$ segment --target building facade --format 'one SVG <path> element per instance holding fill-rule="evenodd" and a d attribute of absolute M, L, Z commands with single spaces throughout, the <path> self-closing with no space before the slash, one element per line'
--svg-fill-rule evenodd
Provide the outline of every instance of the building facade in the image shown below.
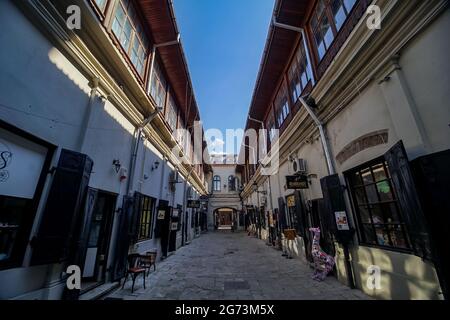
<path fill-rule="evenodd" d="M 275 6 L 274 14 L 250 109 L 249 116 L 263 122 L 264 126 L 254 121 L 247 121 L 247 129 L 278 129 L 278 134 L 267 134 L 267 145 L 278 145 L 261 162 L 265 164 L 279 157 L 279 166 L 273 175 L 262 175 L 262 165 L 249 163 L 252 151 L 243 144 L 240 157 L 245 160 L 240 168 L 244 186 L 241 195 L 245 205 L 260 208 L 264 219 L 262 237 L 268 237 L 268 216 L 274 219 L 279 239 L 287 243 L 282 233 L 286 229 L 296 229 L 297 235 L 293 250 L 297 257 L 307 263 L 311 263 L 311 227 L 321 227 L 321 248 L 337 258 L 336 275 L 339 280 L 379 299 L 442 299 L 447 293 L 450 266 L 448 241 L 443 238 L 449 227 L 449 196 L 448 192 L 449 172 L 445 164 L 449 162 L 450 130 L 448 126 L 450 93 L 449 86 L 450 62 L 447 56 L 450 44 L 447 34 L 450 27 L 450 14 L 447 1 L 347 0 L 326 0 L 310 1 L 278 0 Z M 372 4 L 380 9 L 381 29 L 369 28 L 367 22 L 374 15 Z M 375 270 L 381 272 L 380 284 L 369 285 Z M 262 192 L 270 199 L 263 204 L 257 202 Z"/>
<path fill-rule="evenodd" d="M 157 251 L 159 260 L 199 235 L 199 210 L 187 207 L 187 200 L 194 200 L 207 193 L 206 166 L 193 163 L 195 142 L 202 152 L 206 144 L 202 137 L 193 139 L 193 127 L 200 118 L 171 3 L 165 0 L 143 1 L 108 0 L 46 1 L 7 1 L 0 1 L 0 36 L 3 44 L 0 51 L 0 232 L 0 299 L 77 299 L 92 288 L 118 281 L 124 276 L 128 254 Z M 65 291 L 68 265 L 78 265 L 82 274 L 82 289 L 74 293 Z M 66 12 L 81 13 L 81 29 L 70 29 L 67 22 L 71 15 Z"/>
<path fill-rule="evenodd" d="M 242 202 L 240 197 L 241 183 L 241 177 L 239 172 L 237 172 L 237 166 L 235 162 L 236 155 L 224 155 L 219 157 L 215 156 L 211 156 L 211 171 L 207 176 L 209 188 L 208 209 L 208 230 L 244 230 L 245 222 L 242 210 Z"/>

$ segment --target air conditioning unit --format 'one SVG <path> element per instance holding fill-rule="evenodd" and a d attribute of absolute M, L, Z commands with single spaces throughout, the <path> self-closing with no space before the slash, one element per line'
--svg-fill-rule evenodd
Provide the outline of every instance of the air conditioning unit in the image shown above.
<path fill-rule="evenodd" d="M 169 180 L 170 183 L 175 184 L 179 182 L 178 180 L 179 178 L 179 173 L 178 171 L 174 171 L 170 173 Z"/>
<path fill-rule="evenodd" d="M 294 158 L 291 160 L 292 168 L 294 174 L 304 174 L 307 172 L 306 163 L 306 159 Z"/>

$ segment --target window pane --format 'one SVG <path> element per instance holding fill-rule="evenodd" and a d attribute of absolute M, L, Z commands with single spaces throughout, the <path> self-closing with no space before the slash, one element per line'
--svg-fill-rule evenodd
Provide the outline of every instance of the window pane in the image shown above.
<path fill-rule="evenodd" d="M 367 206 L 360 206 L 359 208 L 360 218 L 362 223 L 372 223 L 370 218 L 369 209 Z"/>
<path fill-rule="evenodd" d="M 103 11 L 106 3 L 106 0 L 95 0 L 95 2 L 99 8 Z"/>
<path fill-rule="evenodd" d="M 321 27 L 323 31 L 325 43 L 326 47 L 329 48 L 334 38 L 334 35 L 331 26 L 328 21 L 328 19 L 324 18 L 323 23 Z"/>
<path fill-rule="evenodd" d="M 364 224 L 362 228 L 362 235 L 364 239 L 365 242 L 369 244 L 376 244 L 377 242 L 374 236 L 374 231 L 372 225 L 368 224 Z"/>
<path fill-rule="evenodd" d="M 377 185 L 377 189 L 380 197 L 380 201 L 390 201 L 394 199 L 393 196 L 391 189 L 390 184 L 387 179 L 386 181 L 378 182 Z"/>
<path fill-rule="evenodd" d="M 369 184 L 374 182 L 373 179 L 370 169 L 370 168 L 363 170 L 361 173 L 362 180 L 364 184 Z"/>
<path fill-rule="evenodd" d="M 376 182 L 380 181 L 385 180 L 388 178 L 385 170 L 383 164 L 378 164 L 380 165 L 377 165 L 372 168 L 375 179 Z"/>
<path fill-rule="evenodd" d="M 368 185 L 370 186 L 366 186 L 365 188 L 369 204 L 370 203 L 375 203 L 379 202 L 378 197 L 375 186 L 373 185 Z"/>
<path fill-rule="evenodd" d="M 401 218 L 400 218 L 396 204 L 397 203 L 388 203 L 386 204 L 381 204 L 380 206 L 386 221 L 386 223 L 398 223 L 402 222 Z"/>
<path fill-rule="evenodd" d="M 366 204 L 367 202 L 365 195 L 364 188 L 356 188 L 354 192 L 355 192 L 356 202 L 359 204 Z"/>
<path fill-rule="evenodd" d="M 409 245 L 407 239 L 406 240 L 404 236 L 403 227 L 400 225 L 394 225 L 388 227 L 389 233 L 392 243 L 393 246 L 401 248 L 409 248 Z"/>
<path fill-rule="evenodd" d="M 356 0 L 344 0 L 344 4 L 346 8 L 348 13 L 350 13 L 351 9 L 352 9 L 356 2 Z"/>
<path fill-rule="evenodd" d="M 19 229 L 25 217 L 27 207 L 31 200 L 8 197 L 0 196 L 0 261 L 9 259 L 13 251 Z"/>
<path fill-rule="evenodd" d="M 335 22 L 337 30 L 341 30 L 340 29 L 344 23 L 346 19 L 346 14 L 343 7 L 341 6 L 337 12 L 334 15 Z"/>
<path fill-rule="evenodd" d="M 390 246 L 388 234 L 385 229 L 384 226 L 380 225 L 374 225 L 377 238 L 377 243 L 382 246 Z"/>
<path fill-rule="evenodd" d="M 379 205 L 372 205 L 371 208 L 373 223 L 378 224 L 383 224 L 387 222 L 386 220 L 385 222 L 384 215 L 382 209 L 383 208 Z"/>

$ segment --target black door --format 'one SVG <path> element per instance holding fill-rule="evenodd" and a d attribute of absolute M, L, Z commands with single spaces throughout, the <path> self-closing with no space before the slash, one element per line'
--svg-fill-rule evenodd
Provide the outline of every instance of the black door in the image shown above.
<path fill-rule="evenodd" d="M 114 215 L 116 200 L 116 196 L 111 194 L 99 191 L 97 194 L 95 205 L 92 211 L 86 252 L 83 271 L 83 279 L 95 282 L 102 282 L 105 280 L 107 259 L 110 240 L 111 240 L 111 228 Z"/>
<path fill-rule="evenodd" d="M 168 253 L 170 230 L 171 212 L 168 201 L 160 200 L 158 208 L 157 219 L 155 230 L 155 234 L 156 238 L 161 238 L 161 251 L 162 257 L 167 257 Z"/>
<path fill-rule="evenodd" d="M 435 258 L 435 264 L 445 299 L 449 299 L 450 271 L 450 242 L 448 238 L 450 231 L 450 150 L 419 158 L 412 162 L 412 166 L 417 188 L 423 204 L 425 216 L 430 228 Z"/>
<path fill-rule="evenodd" d="M 310 210 L 312 227 L 319 227 L 321 230 L 321 235 L 320 244 L 323 250 L 327 253 L 333 256 L 335 255 L 335 251 L 333 239 L 329 226 L 326 219 L 327 212 L 325 206 L 323 199 L 319 200 L 312 200 Z"/>

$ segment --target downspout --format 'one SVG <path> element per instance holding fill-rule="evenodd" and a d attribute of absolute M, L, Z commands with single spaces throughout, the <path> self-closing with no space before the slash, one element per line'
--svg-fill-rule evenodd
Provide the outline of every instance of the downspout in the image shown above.
<path fill-rule="evenodd" d="M 182 246 L 186 245 L 185 244 L 185 238 L 186 234 L 184 222 L 186 221 L 185 216 L 187 208 L 187 187 L 189 179 L 194 169 L 194 167 L 191 167 L 191 170 L 190 170 L 188 175 L 184 186 L 184 190 L 183 195 L 184 195 L 183 212 L 183 218 L 182 240 Z"/>
<path fill-rule="evenodd" d="M 304 97 L 300 97 L 300 101 L 310 116 L 313 120 L 319 131 L 320 135 L 321 142 L 326 160 L 329 175 L 333 175 L 336 173 L 334 168 L 330 150 L 323 123 L 319 120 L 317 116 L 312 109 L 306 102 L 304 99 Z"/>
<path fill-rule="evenodd" d="M 321 142 L 326 160 L 329 175 L 334 175 L 336 172 L 334 168 L 329 145 L 327 140 L 323 123 L 321 122 L 311 108 L 305 101 L 302 96 L 300 99 L 301 102 L 319 130 Z M 310 51 L 306 41 L 305 33 L 304 29 L 276 22 L 276 16 L 273 16 L 272 23 L 275 27 L 281 28 L 301 33 L 305 49 L 307 56 L 309 68 L 308 69 L 310 73 L 313 84 L 313 86 L 315 82 L 314 75 L 311 69 L 312 65 L 312 61 L 310 55 Z M 346 272 L 348 281 L 348 285 L 353 289 L 355 287 L 348 245 L 343 245 Z"/>
<path fill-rule="evenodd" d="M 126 194 L 129 195 L 133 186 L 137 157 L 140 141 L 141 143 L 143 129 L 154 120 L 161 111 L 161 108 L 157 108 L 149 117 L 145 118 L 143 122 L 139 124 L 136 130 L 134 141 L 132 149 L 132 153 L 130 161 L 130 173 L 127 185 L 127 190 Z"/>
<path fill-rule="evenodd" d="M 311 108 L 306 102 L 302 96 L 300 100 L 302 104 L 305 108 L 315 123 L 319 130 L 322 144 L 327 163 L 329 175 L 333 175 L 336 173 L 334 169 L 331 157 L 331 153 L 323 124 L 318 118 L 317 116 Z M 345 266 L 348 284 L 351 289 L 355 289 L 355 282 L 354 284 L 353 274 L 350 255 L 349 248 L 348 244 L 344 243 L 342 245 L 344 253 Z"/>

